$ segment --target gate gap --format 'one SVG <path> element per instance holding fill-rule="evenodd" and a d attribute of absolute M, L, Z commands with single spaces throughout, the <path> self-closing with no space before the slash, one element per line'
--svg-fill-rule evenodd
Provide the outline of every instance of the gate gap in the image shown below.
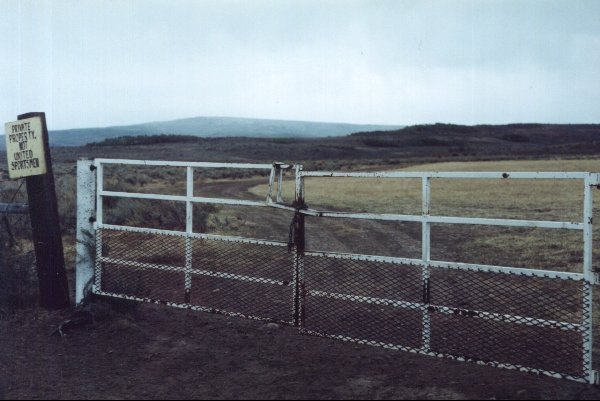
<path fill-rule="evenodd" d="M 583 189 L 582 180 L 509 179 L 449 179 L 437 178 L 431 180 L 431 214 L 441 216 L 453 216 L 483 218 L 582 222 Z"/>
<path fill-rule="evenodd" d="M 183 167 L 149 166 L 108 164 L 104 166 L 104 190 L 108 191 L 152 194 L 169 195 L 177 195 L 182 196 L 186 195 L 186 169 Z"/>
<path fill-rule="evenodd" d="M 289 228 L 293 215 L 290 211 L 272 208 L 251 206 L 233 205 L 218 205 L 206 203 L 194 203 L 193 208 L 194 213 L 193 232 L 230 236 L 238 236 L 275 241 L 288 242 Z"/>
<path fill-rule="evenodd" d="M 583 273 L 583 240 L 581 230 L 566 230 L 534 228 L 487 226 L 456 224 L 449 225 L 443 224 L 432 224 L 431 231 L 431 260 L 470 263 L 536 269 L 540 269 L 579 273 Z"/>
<path fill-rule="evenodd" d="M 409 222 L 378 221 L 368 220 L 307 217 L 305 221 L 306 227 L 306 238 L 307 250 L 313 251 L 336 252 L 375 255 L 421 259 L 421 223 Z"/>
<path fill-rule="evenodd" d="M 267 192 L 261 193 L 256 193 L 248 190 L 257 185 L 268 185 L 270 170 L 266 169 L 215 168 L 194 168 L 194 191 L 193 195 L 197 197 L 220 198 L 224 198 L 232 200 L 252 200 L 256 201 L 265 200 Z"/>
<path fill-rule="evenodd" d="M 185 202 L 149 199 L 139 199 L 108 197 L 104 197 L 103 204 L 103 223 L 111 225 L 119 225 L 144 228 L 150 228 L 164 230 L 185 231 L 186 227 L 186 217 Z"/>
<path fill-rule="evenodd" d="M 344 177 L 306 177 L 305 185 L 306 200 L 310 208 L 331 211 L 362 213 L 421 214 L 421 198 L 422 194 L 421 187 L 421 179 L 409 178 L 366 178 Z"/>

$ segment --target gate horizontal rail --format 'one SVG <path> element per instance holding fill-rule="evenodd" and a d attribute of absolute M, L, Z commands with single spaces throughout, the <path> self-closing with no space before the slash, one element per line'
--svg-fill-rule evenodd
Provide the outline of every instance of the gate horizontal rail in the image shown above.
<path fill-rule="evenodd" d="M 103 229 L 116 230 L 135 233 L 143 233 L 163 235 L 169 236 L 186 237 L 201 239 L 217 240 L 219 241 L 252 244 L 288 247 L 288 242 L 272 241 L 245 237 L 220 235 L 216 234 L 196 233 L 188 233 L 181 231 L 157 229 L 138 227 L 120 225 L 102 224 L 96 223 L 97 229 Z"/>
<path fill-rule="evenodd" d="M 598 274 L 592 269 L 592 187 L 600 185 L 600 174 L 583 172 L 351 172 L 305 171 L 298 165 L 279 163 L 268 164 L 179 162 L 108 159 L 79 162 L 78 189 L 96 189 L 92 207 L 89 197 L 82 201 L 81 210 L 95 210 L 95 222 L 78 212 L 78 241 L 86 230 L 95 234 L 95 253 L 84 262 L 78 251 L 78 303 L 85 291 L 92 259 L 93 292 L 102 295 L 294 325 L 306 334 L 517 370 L 590 383 L 598 382 L 598 373 L 592 369 L 592 286 L 598 283 Z M 445 216 L 431 215 L 430 210 L 431 179 L 556 180 L 579 180 L 583 182 L 583 218 L 580 222 Z M 570 230 L 581 231 L 583 235 L 583 264 L 581 272 L 431 260 L 431 224 L 456 224 Z M 305 200 L 304 179 L 331 177 L 401 179 L 421 179 L 422 214 L 359 213 L 318 210 L 309 207 Z M 305 249 L 304 218 L 311 219 L 326 218 L 421 223 L 421 258 L 407 258 Z M 290 212 L 291 226 L 288 241 L 280 241 L 193 232 L 192 205 L 202 203 L 279 209 Z M 186 229 L 182 231 L 109 224 L 103 223 L 103 198 L 127 198 L 181 202 L 186 205 Z M 187 168 L 186 196 L 103 190 L 103 165 L 124 165 Z M 194 196 L 194 172 L 195 168 L 221 168 L 269 170 L 268 191 L 263 201 Z M 283 170 L 295 170 L 295 197 L 293 203 L 285 204 L 282 198 Z M 490 291 L 499 293 L 495 298 L 488 297 Z M 178 263 L 163 263 L 175 257 Z M 272 194 L 277 186 L 275 202 Z"/>
<path fill-rule="evenodd" d="M 302 171 L 298 174 L 302 177 L 341 177 L 364 178 L 433 178 L 468 179 L 499 179 L 503 180 L 512 179 L 541 179 L 560 180 L 564 179 L 571 180 L 583 180 L 589 178 L 592 185 L 596 185 L 600 184 L 600 173 L 580 172 L 403 172 L 399 171 L 385 172 L 341 172 L 319 171 Z"/>
<path fill-rule="evenodd" d="M 360 213 L 342 212 L 322 211 L 311 209 L 304 209 L 299 212 L 308 216 L 319 217 L 323 217 L 376 220 L 432 223 L 455 224 L 479 225 L 517 227 L 583 230 L 585 226 L 584 223 L 555 221 L 527 220 L 505 219 L 478 218 L 464 217 L 440 216 L 407 215 L 397 214 L 371 213 Z"/>
<path fill-rule="evenodd" d="M 317 256 L 338 259 L 342 259 L 388 263 L 406 265 L 423 266 L 427 264 L 431 267 L 436 267 L 450 269 L 499 273 L 508 273 L 518 275 L 534 277 L 554 278 L 558 279 L 580 281 L 585 279 L 584 274 L 580 273 L 566 272 L 544 269 L 532 269 L 513 267 L 476 264 L 430 260 L 429 262 L 425 262 L 421 259 L 407 258 L 384 256 L 321 251 L 305 251 L 305 256 Z"/>

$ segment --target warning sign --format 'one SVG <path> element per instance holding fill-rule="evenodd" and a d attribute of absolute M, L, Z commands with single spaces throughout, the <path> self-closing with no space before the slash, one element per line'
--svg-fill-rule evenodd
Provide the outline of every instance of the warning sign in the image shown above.
<path fill-rule="evenodd" d="M 46 168 L 43 135 L 41 118 L 37 117 L 32 118 L 6 123 L 5 128 L 6 145 L 9 175 L 12 179 L 35 175 L 46 174 Z"/>

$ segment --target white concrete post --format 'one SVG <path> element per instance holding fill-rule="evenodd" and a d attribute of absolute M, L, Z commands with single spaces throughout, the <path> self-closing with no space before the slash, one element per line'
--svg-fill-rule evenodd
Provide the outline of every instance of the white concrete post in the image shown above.
<path fill-rule="evenodd" d="M 77 162 L 77 213 L 76 254 L 76 286 L 75 301 L 77 305 L 81 304 L 88 296 L 92 289 L 94 273 L 95 247 L 95 234 L 94 223 L 95 219 L 96 177 L 96 172 L 92 160 L 88 160 L 82 159 Z"/>

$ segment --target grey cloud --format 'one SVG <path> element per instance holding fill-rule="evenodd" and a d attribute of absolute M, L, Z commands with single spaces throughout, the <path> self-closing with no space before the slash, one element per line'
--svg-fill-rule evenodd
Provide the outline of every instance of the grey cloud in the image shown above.
<path fill-rule="evenodd" d="M 0 115 L 9 121 L 16 111 L 51 110 L 54 128 L 122 124 L 200 115 L 215 115 L 400 124 L 446 121 L 461 123 L 497 123 L 517 121 L 597 122 L 600 111 L 599 93 L 600 31 L 600 1 L 327 1 L 71 1 L 33 2 L 11 0 L 0 3 L 3 15 L 9 15 L 0 26 L 2 53 L 19 54 L 13 62 L 0 64 L 0 89 L 20 92 L 19 99 L 0 100 Z M 5 24 L 8 19 L 21 25 L 21 33 Z M 41 23 L 32 27 L 31 18 Z"/>

